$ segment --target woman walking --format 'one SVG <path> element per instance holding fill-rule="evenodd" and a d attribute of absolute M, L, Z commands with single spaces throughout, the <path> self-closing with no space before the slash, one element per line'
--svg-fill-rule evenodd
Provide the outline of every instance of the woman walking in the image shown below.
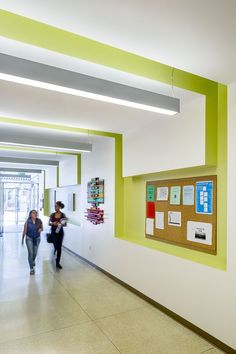
<path fill-rule="evenodd" d="M 30 273 L 31 275 L 35 273 L 35 259 L 37 255 L 38 248 L 40 241 L 40 234 L 43 230 L 43 225 L 41 220 L 37 216 L 37 211 L 35 210 L 31 210 L 28 218 L 24 225 L 24 228 L 22 236 L 22 246 L 24 242 L 24 238 L 26 235 L 26 243 L 28 251 L 28 260 L 30 268 Z"/>
<path fill-rule="evenodd" d="M 62 267 L 60 263 L 61 256 L 61 252 L 62 244 L 64 233 L 63 227 L 66 226 L 66 215 L 60 211 L 64 208 L 64 204 L 60 201 L 57 201 L 55 205 L 55 212 L 50 215 L 49 224 L 51 227 L 51 232 L 55 249 L 56 255 L 57 253 L 56 262 L 56 266 L 58 269 L 62 269 Z"/>

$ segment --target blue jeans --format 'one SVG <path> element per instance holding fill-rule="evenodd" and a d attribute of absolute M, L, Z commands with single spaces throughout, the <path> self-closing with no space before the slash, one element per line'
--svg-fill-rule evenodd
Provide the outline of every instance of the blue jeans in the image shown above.
<path fill-rule="evenodd" d="M 35 260 L 37 253 L 38 248 L 40 241 L 40 237 L 38 237 L 35 239 L 30 238 L 32 237 L 26 236 L 26 243 L 28 251 L 28 259 L 30 267 L 30 269 L 34 269 L 33 268 L 35 264 Z"/>

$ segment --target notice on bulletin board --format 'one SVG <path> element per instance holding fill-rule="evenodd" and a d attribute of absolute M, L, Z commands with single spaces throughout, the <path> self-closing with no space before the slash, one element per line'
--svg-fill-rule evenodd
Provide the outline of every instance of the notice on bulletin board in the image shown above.
<path fill-rule="evenodd" d="M 158 210 L 155 214 L 155 225 L 156 229 L 164 229 L 164 212 L 158 212 Z"/>
<path fill-rule="evenodd" d="M 155 234 L 154 233 L 154 219 L 150 218 L 146 218 L 146 234 L 151 235 Z"/>
<path fill-rule="evenodd" d="M 147 201 L 152 202 L 155 200 L 155 186 L 153 185 L 148 185 L 147 188 Z"/>
<path fill-rule="evenodd" d="M 180 205 L 181 189 L 181 187 L 179 186 L 172 186 L 170 192 L 170 204 L 173 205 Z"/>
<path fill-rule="evenodd" d="M 187 205 L 189 206 L 194 205 L 194 185 L 185 185 L 187 186 L 183 186 L 183 205 Z"/>
<path fill-rule="evenodd" d="M 196 213 L 201 214 L 213 214 L 213 181 L 198 181 L 200 182 L 196 182 Z"/>
<path fill-rule="evenodd" d="M 212 244 L 212 224 L 208 223 L 198 222 L 188 221 L 187 224 L 187 240 L 199 243 L 210 245 Z"/>
<path fill-rule="evenodd" d="M 176 226 L 181 227 L 181 212 L 168 211 L 168 225 L 172 226 Z"/>
<path fill-rule="evenodd" d="M 157 190 L 157 200 L 160 201 L 168 201 L 168 187 L 158 187 Z"/>

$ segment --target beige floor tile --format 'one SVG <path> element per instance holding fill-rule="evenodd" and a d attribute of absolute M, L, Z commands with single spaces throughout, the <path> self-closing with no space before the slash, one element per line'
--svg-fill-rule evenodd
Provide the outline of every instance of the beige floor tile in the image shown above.
<path fill-rule="evenodd" d="M 27 298 L 32 297 L 35 295 L 44 294 L 48 294 L 65 293 L 66 290 L 61 285 L 57 280 L 52 273 L 38 273 L 36 268 L 36 274 L 33 276 L 28 275 L 24 277 L 20 277 L 13 280 L 15 281 L 9 281 L 9 279 L 1 279 L 0 298 L 0 304 L 5 301 L 11 301 L 19 299 Z"/>
<path fill-rule="evenodd" d="M 59 330 L 52 331 L 52 332 L 20 339 L 9 343 L 0 344 L 0 353 L 3 354 L 75 354 L 91 354 L 95 353 L 100 354 L 114 354 L 119 352 L 94 323 L 86 323 Z"/>
<path fill-rule="evenodd" d="M 114 283 L 110 278 L 106 276 L 102 273 L 94 269 L 89 267 L 86 267 L 80 268 L 76 269 L 70 271 L 64 270 L 55 274 L 56 277 L 65 288 L 69 290 L 70 289 L 91 289 L 91 291 L 95 288 L 100 285 L 105 285 L 109 286 L 110 284 L 114 284 Z"/>
<path fill-rule="evenodd" d="M 102 283 L 94 287 L 94 285 L 85 287 L 78 289 L 71 288 L 69 291 L 70 293 L 92 319 L 96 319 L 124 312 L 146 306 L 146 302 L 141 299 L 132 293 L 127 291 L 118 285 L 113 283 Z"/>
<path fill-rule="evenodd" d="M 221 349 L 215 348 L 211 348 L 210 350 L 203 353 L 199 353 L 202 354 L 228 354 L 226 352 L 219 350 Z"/>
<path fill-rule="evenodd" d="M 151 354 L 151 353 L 166 354 L 198 354 L 213 347 L 210 344 L 200 337 L 163 314 L 158 310 L 150 306 L 131 311 L 121 314 L 109 317 L 96 321 L 96 322 L 103 331 L 117 347 L 122 353 Z"/>
<path fill-rule="evenodd" d="M 77 303 L 66 293 L 42 295 L 39 292 L 38 294 L 28 298 L 19 300 L 12 302 L 4 302 L 4 306 L 0 306 L 0 342 L 18 338 L 54 329 L 57 329 L 80 323 L 88 322 L 90 319 Z"/>

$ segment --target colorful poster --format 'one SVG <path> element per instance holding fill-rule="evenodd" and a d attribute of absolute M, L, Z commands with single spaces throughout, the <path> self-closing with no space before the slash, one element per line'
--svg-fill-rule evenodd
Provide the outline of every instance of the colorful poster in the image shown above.
<path fill-rule="evenodd" d="M 153 218 L 154 220 L 155 216 L 155 202 L 147 202 L 146 217 L 149 218 Z"/>
<path fill-rule="evenodd" d="M 181 227 L 181 212 L 168 211 L 168 225 L 172 226 L 176 226 Z"/>
<path fill-rule="evenodd" d="M 147 185 L 147 201 L 155 201 L 155 186 L 153 185 Z"/>
<path fill-rule="evenodd" d="M 213 212 L 213 181 L 198 181 L 200 182 L 196 182 L 196 213 L 203 214 L 212 214 Z"/>
<path fill-rule="evenodd" d="M 185 185 L 187 186 L 183 186 L 183 205 L 194 205 L 194 185 Z"/>
<path fill-rule="evenodd" d="M 146 234 L 149 235 L 154 235 L 154 219 L 148 218 L 146 220 Z"/>
<path fill-rule="evenodd" d="M 187 240 L 190 241 L 197 242 L 203 244 L 212 245 L 212 224 L 208 223 L 198 222 L 188 221 L 187 224 Z"/>
<path fill-rule="evenodd" d="M 168 187 L 158 187 L 157 190 L 157 200 L 160 201 L 168 201 Z"/>
<path fill-rule="evenodd" d="M 155 225 L 156 229 L 164 229 L 164 212 L 156 212 L 155 215 Z"/>
<path fill-rule="evenodd" d="M 181 187 L 179 186 L 172 186 L 170 190 L 170 204 L 173 205 L 180 205 L 181 189 Z"/>

